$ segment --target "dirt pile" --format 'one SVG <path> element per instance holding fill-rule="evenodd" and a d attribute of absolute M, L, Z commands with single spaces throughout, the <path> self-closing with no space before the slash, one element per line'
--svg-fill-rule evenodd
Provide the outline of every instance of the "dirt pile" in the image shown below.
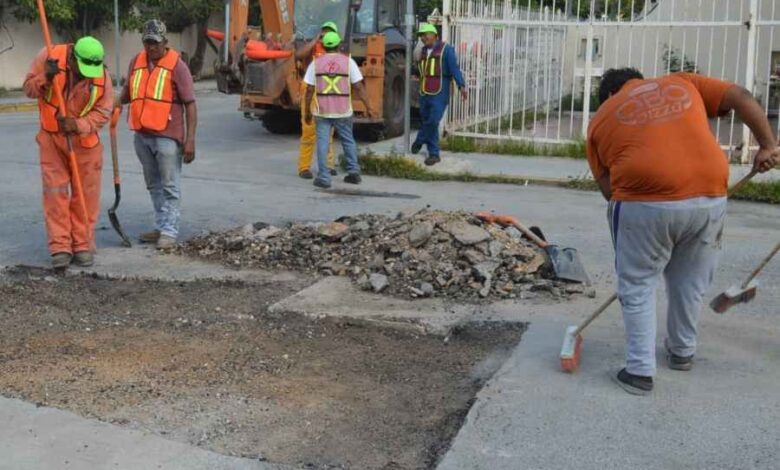
<path fill-rule="evenodd" d="M 469 213 L 422 210 L 413 214 L 399 213 L 396 218 L 371 214 L 343 217 L 334 222 L 322 224 L 296 224 L 280 228 L 261 223 L 247 225 L 227 232 L 212 233 L 190 240 L 183 248 L 184 252 L 242 267 L 283 268 L 323 274 L 349 276 L 363 289 L 402 297 L 415 298 L 436 296 L 462 300 L 492 298 L 514 298 L 529 290 L 543 290 L 558 295 L 583 291 L 583 286 L 556 282 L 545 278 L 548 274 L 544 252 L 523 239 L 517 230 L 484 223 Z"/>

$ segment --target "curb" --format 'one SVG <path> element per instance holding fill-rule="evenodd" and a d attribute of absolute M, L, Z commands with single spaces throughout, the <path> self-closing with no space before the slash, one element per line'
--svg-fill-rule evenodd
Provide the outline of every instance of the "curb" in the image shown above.
<path fill-rule="evenodd" d="M 30 112 L 36 110 L 38 106 L 37 102 L 33 101 L 25 102 L 4 104 L 0 104 L 0 113 L 13 113 Z"/>

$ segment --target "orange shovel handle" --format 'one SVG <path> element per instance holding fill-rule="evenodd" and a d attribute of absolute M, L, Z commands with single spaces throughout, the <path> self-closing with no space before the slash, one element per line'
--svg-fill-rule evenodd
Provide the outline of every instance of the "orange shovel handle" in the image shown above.
<path fill-rule="evenodd" d="M 80 176 L 78 169 L 76 155 L 72 145 L 71 135 L 66 134 L 66 138 L 69 155 L 69 164 L 71 173 L 73 189 L 76 194 L 86 227 L 90 227 L 89 217 Z M 45 43 L 49 55 L 51 55 L 53 48 L 43 0 L 37 0 L 37 4 L 39 12 L 39 16 Z M 59 114 L 65 118 L 67 115 L 67 108 L 61 90 L 57 87 L 52 87 L 59 104 Z M 92 235 L 88 228 L 87 239 L 92 243 Z"/>

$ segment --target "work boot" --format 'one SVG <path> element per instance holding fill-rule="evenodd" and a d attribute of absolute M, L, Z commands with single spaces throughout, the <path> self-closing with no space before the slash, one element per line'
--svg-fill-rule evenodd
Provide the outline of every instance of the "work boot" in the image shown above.
<path fill-rule="evenodd" d="M 668 337 L 665 341 L 665 345 L 667 354 L 667 360 L 669 368 L 674 370 L 683 371 L 690 371 L 692 368 L 694 355 L 686 356 L 679 356 L 674 354 L 668 344 Z"/>
<path fill-rule="evenodd" d="M 356 185 L 361 183 L 362 179 L 360 175 L 356 173 L 350 173 L 344 177 L 344 181 L 345 183 L 354 184 Z"/>
<path fill-rule="evenodd" d="M 422 144 L 417 142 L 414 142 L 411 146 L 411 153 L 414 154 L 418 154 L 422 148 Z"/>
<path fill-rule="evenodd" d="M 330 168 L 329 171 L 332 177 L 333 176 L 338 176 L 338 172 L 336 168 Z"/>
<path fill-rule="evenodd" d="M 309 170 L 303 170 L 299 172 L 299 177 L 303 179 L 309 179 L 307 180 L 313 179 L 313 175 L 311 171 Z"/>
<path fill-rule="evenodd" d="M 331 185 L 330 183 L 323 182 L 323 181 L 319 179 L 315 179 L 313 183 L 314 186 L 320 188 L 324 189 L 328 189 L 332 186 Z"/>
<path fill-rule="evenodd" d="M 613 381 L 629 394 L 645 396 L 649 394 L 653 388 L 653 378 L 651 377 L 640 376 L 628 373 L 624 367 L 617 374 L 611 373 L 610 375 Z"/>
<path fill-rule="evenodd" d="M 157 229 L 149 232 L 143 233 L 139 236 L 139 241 L 142 243 L 156 243 L 160 237 L 160 233 Z"/>
<path fill-rule="evenodd" d="M 72 262 L 76 265 L 82 267 L 88 267 L 94 265 L 94 256 L 92 252 L 86 251 L 82 251 L 80 252 L 76 252 L 73 257 Z"/>
<path fill-rule="evenodd" d="M 439 156 L 429 156 L 424 160 L 425 165 L 430 166 L 432 166 L 440 162 L 441 160 Z"/>
<path fill-rule="evenodd" d="M 157 240 L 156 247 L 157 250 L 169 250 L 175 248 L 177 245 L 176 239 L 170 236 L 166 235 L 160 235 L 159 239 Z"/>
<path fill-rule="evenodd" d="M 72 257 L 71 253 L 63 252 L 52 254 L 52 268 L 59 271 L 63 271 L 67 269 L 71 263 Z"/>

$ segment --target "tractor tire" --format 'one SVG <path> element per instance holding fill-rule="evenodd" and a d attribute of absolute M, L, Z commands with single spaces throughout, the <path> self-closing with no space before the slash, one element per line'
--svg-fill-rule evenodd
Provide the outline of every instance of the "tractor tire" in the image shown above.
<path fill-rule="evenodd" d="M 300 112 L 296 111 L 276 109 L 274 110 L 270 110 L 263 115 L 262 120 L 263 125 L 271 134 L 301 134 Z"/>
<path fill-rule="evenodd" d="M 404 92 L 405 70 L 405 55 L 401 52 L 395 51 L 387 54 L 385 60 L 384 96 L 383 105 L 384 128 L 383 133 L 385 138 L 395 137 L 403 134 L 404 128 Z"/>

